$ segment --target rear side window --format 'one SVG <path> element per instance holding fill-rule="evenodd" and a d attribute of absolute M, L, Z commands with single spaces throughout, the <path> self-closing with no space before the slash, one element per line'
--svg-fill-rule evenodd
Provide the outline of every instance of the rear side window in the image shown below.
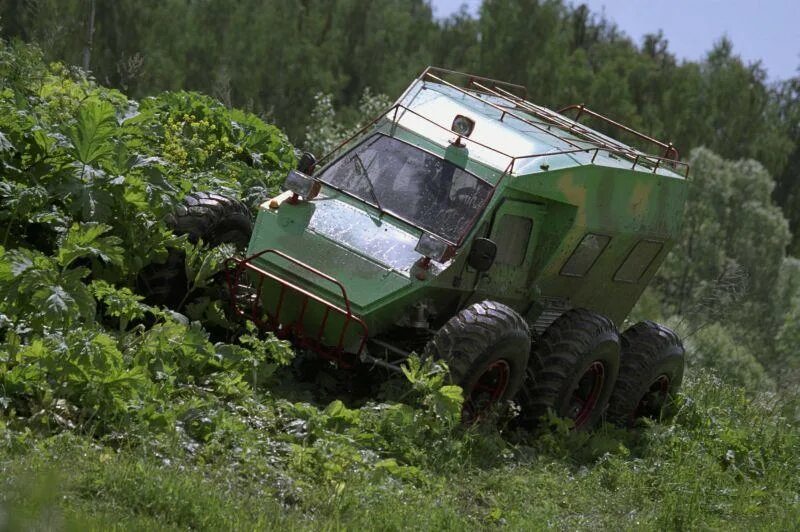
<path fill-rule="evenodd" d="M 512 266 L 519 266 L 523 264 L 527 250 L 532 228 L 532 219 L 525 217 L 506 214 L 500 220 L 497 232 L 498 238 L 498 247 L 496 259 L 497 263 Z"/>
<path fill-rule="evenodd" d="M 663 242 L 647 240 L 642 240 L 637 243 L 617 271 L 614 277 L 615 281 L 629 282 L 634 283 L 638 282 L 663 248 Z"/>
<path fill-rule="evenodd" d="M 561 275 L 576 277 L 581 277 L 586 275 L 610 241 L 610 236 L 588 233 L 583 238 L 561 269 Z"/>

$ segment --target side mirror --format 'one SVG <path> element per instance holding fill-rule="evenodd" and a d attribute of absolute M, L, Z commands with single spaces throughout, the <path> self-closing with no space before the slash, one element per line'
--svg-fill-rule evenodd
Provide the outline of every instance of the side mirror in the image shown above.
<path fill-rule="evenodd" d="M 298 161 L 297 170 L 305 174 L 310 175 L 312 174 L 315 168 L 317 162 L 315 157 L 312 153 L 308 152 L 304 152 Z"/>
<path fill-rule="evenodd" d="M 493 264 L 497 253 L 497 244 L 486 238 L 476 238 L 473 242 L 473 244 L 468 256 L 467 262 L 469 266 L 480 272 L 484 272 L 489 270 Z"/>

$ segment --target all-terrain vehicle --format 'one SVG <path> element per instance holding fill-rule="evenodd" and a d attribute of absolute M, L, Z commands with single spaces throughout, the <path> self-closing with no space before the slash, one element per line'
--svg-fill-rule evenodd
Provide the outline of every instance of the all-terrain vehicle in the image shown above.
<path fill-rule="evenodd" d="M 515 399 L 521 407 L 520 425 L 531 428 L 548 410 L 573 421 L 576 428 L 589 428 L 603 416 L 625 425 L 640 416 L 656 416 L 681 383 L 685 354 L 679 338 L 671 330 L 651 322 L 637 323 L 621 334 L 617 330 L 665 258 L 679 232 L 689 170 L 673 145 L 650 138 L 577 104 L 555 112 L 527 101 L 521 86 L 429 67 L 407 88 L 394 105 L 317 164 L 309 153 L 287 177 L 283 194 L 260 205 L 245 258 L 230 258 L 226 270 L 233 309 L 262 327 L 345 368 L 366 364 L 396 371 L 412 351 L 447 362 L 452 381 L 464 388 L 464 419 L 476 419 L 493 403 Z M 191 197 L 191 202 L 222 206 L 208 225 L 220 241 L 245 230 L 241 211 L 218 196 Z M 647 154 L 580 123 L 587 117 L 595 123 L 657 148 L 658 155 Z"/>

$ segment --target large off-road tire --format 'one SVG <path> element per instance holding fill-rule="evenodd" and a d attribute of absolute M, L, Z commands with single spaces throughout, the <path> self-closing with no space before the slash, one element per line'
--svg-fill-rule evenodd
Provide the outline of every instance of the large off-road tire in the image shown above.
<path fill-rule="evenodd" d="M 243 249 L 248 245 L 252 230 L 252 219 L 248 208 L 240 201 L 220 194 L 200 192 L 187 195 L 182 204 L 177 206 L 174 213 L 167 218 L 167 222 L 176 234 L 186 234 L 191 242 L 196 243 L 200 238 L 206 244 L 212 247 L 225 243 L 232 243 L 239 249 Z"/>
<path fill-rule="evenodd" d="M 640 418 L 644 417 L 658 419 L 669 415 L 672 401 L 682 382 L 685 362 L 685 351 L 681 341 L 677 334 L 668 328 L 651 321 L 643 321 L 632 326 L 621 335 L 621 367 L 616 386 L 609 402 L 608 419 L 621 426 L 631 426 Z"/>
<path fill-rule="evenodd" d="M 551 324 L 536 343 L 527 371 L 525 383 L 517 399 L 521 407 L 519 425 L 527 430 L 536 427 L 542 417 L 551 411 L 559 417 L 573 420 L 575 430 L 587 430 L 593 427 L 603 415 L 608 401 L 612 393 L 619 368 L 620 346 L 617 329 L 611 320 L 597 313 L 583 309 L 573 309 L 562 315 Z"/>
<path fill-rule="evenodd" d="M 502 304 L 490 301 L 483 301 L 469 306 L 448 320 L 427 344 L 424 351 L 425 355 L 440 359 L 446 362 L 450 370 L 450 381 L 462 387 L 465 399 L 461 417 L 467 422 L 477 421 L 492 405 L 514 398 L 523 381 L 530 350 L 530 332 L 525 320 L 514 310 Z"/>
<path fill-rule="evenodd" d="M 234 244 L 239 250 L 247 247 L 252 231 L 252 221 L 248 208 L 238 200 L 214 193 L 196 192 L 186 196 L 184 200 L 166 220 L 171 229 L 178 235 L 186 234 L 191 242 L 196 243 L 200 240 L 205 244 L 212 247 L 225 243 Z M 152 264 L 144 268 L 140 273 L 137 280 L 139 290 L 150 304 L 163 305 L 175 309 L 185 299 L 187 288 L 184 253 L 180 250 L 170 248 L 167 259 L 163 264 Z"/>

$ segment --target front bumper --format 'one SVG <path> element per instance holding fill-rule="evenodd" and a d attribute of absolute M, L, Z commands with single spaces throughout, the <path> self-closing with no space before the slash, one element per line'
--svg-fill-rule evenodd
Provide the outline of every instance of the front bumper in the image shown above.
<path fill-rule="evenodd" d="M 362 352 L 369 334 L 367 326 L 361 318 L 353 313 L 346 289 L 340 281 L 283 252 L 273 249 L 266 249 L 245 258 L 230 258 L 224 263 L 232 310 L 235 314 L 251 320 L 261 329 L 273 332 L 277 337 L 289 340 L 298 347 L 310 349 L 344 367 L 353 366 Z M 342 294 L 334 300 L 315 293 L 303 285 L 302 276 L 292 280 L 287 279 L 288 275 L 278 270 L 302 272 L 304 276 L 323 280 Z M 286 269 L 276 267 L 274 272 L 255 264 L 258 259 L 261 264 L 272 264 L 279 261 L 286 265 Z"/>

